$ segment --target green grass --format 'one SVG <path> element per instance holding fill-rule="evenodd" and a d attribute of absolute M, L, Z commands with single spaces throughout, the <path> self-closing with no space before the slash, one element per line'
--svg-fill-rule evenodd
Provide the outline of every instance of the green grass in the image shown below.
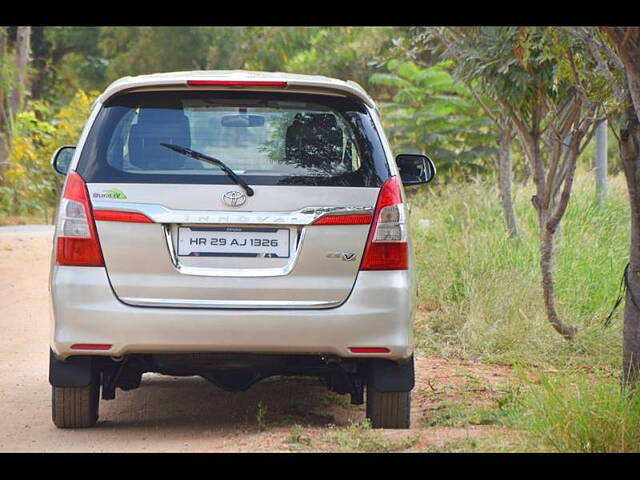
<path fill-rule="evenodd" d="M 574 342 L 567 342 L 550 327 L 544 313 L 540 283 L 538 232 L 536 214 L 530 202 L 532 187 L 515 189 L 516 209 L 521 229 L 521 238 L 514 240 L 507 236 L 495 182 L 482 182 L 426 188 L 411 198 L 411 220 L 418 270 L 420 303 L 436 307 L 425 321 L 419 321 L 416 336 L 418 348 L 425 353 L 476 358 L 488 362 L 514 362 L 554 366 L 558 368 L 587 364 L 614 370 L 619 369 L 621 354 L 621 311 L 616 312 L 611 328 L 603 328 L 602 324 L 617 297 L 620 278 L 628 258 L 629 238 L 628 200 L 624 178 L 620 175 L 610 178 L 608 202 L 601 208 L 596 206 L 592 175 L 583 173 L 576 178 L 573 195 L 562 225 L 555 265 L 558 310 L 563 319 L 580 330 Z"/>
<path fill-rule="evenodd" d="M 256 418 L 256 423 L 258 427 L 259 431 L 263 431 L 267 429 L 266 417 L 267 411 L 267 406 L 260 400 L 257 405 Z"/>
<path fill-rule="evenodd" d="M 625 391 L 621 389 L 619 382 L 608 379 L 600 379 L 582 374 L 564 373 L 555 377 L 543 376 L 538 384 L 533 385 L 516 401 L 511 404 L 513 409 L 509 416 L 513 426 L 525 432 L 530 441 L 528 445 L 539 445 L 530 449 L 547 450 L 551 449 L 560 452 L 640 452 L 640 391 Z"/>
<path fill-rule="evenodd" d="M 454 394 L 456 398 L 438 402 L 432 407 L 423 412 L 421 419 L 422 425 L 426 427 L 466 427 L 472 425 L 483 425 L 506 426 L 509 414 L 513 411 L 511 407 L 519 391 L 519 384 L 509 384 L 501 385 L 495 392 L 500 394 L 492 398 L 482 398 L 477 394 L 487 389 L 487 384 L 483 379 L 470 374 L 461 375 L 465 380 L 462 385 L 457 385 L 447 393 Z M 442 391 L 443 395 L 448 392 Z"/>
<path fill-rule="evenodd" d="M 302 427 L 298 424 L 294 424 L 291 428 L 291 430 L 289 435 L 284 442 L 293 446 L 302 447 L 311 447 L 312 443 L 311 437 L 305 434 Z"/>
<path fill-rule="evenodd" d="M 377 453 L 401 451 L 409 448 L 414 445 L 417 439 L 409 433 L 398 439 L 392 439 L 385 436 L 384 431 L 378 430 L 372 430 L 369 420 L 358 423 L 352 423 L 347 427 L 342 428 L 332 427 L 329 435 L 331 442 L 337 446 L 340 451 L 345 452 L 373 452 Z"/>
<path fill-rule="evenodd" d="M 463 427 L 471 425 L 502 425 L 505 413 L 495 404 L 484 406 L 479 406 L 469 402 L 460 401 L 456 402 L 444 402 L 440 404 L 435 408 L 426 412 L 422 419 L 423 424 L 428 427 L 444 426 L 445 427 Z"/>

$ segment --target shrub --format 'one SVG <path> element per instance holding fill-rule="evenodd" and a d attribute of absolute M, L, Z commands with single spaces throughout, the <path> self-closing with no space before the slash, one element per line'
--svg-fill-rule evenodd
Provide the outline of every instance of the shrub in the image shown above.
<path fill-rule="evenodd" d="M 89 94 L 79 90 L 70 103 L 54 113 L 49 105 L 39 101 L 31 102 L 30 108 L 20 113 L 16 117 L 12 135 L 9 156 L 10 167 L 4 174 L 5 184 L 0 191 L 0 209 L 13 215 L 24 215 L 43 214 L 47 222 L 57 199 L 64 179 L 53 171 L 49 160 L 57 148 L 63 145 L 75 145 L 90 112 L 92 103 L 97 95 L 97 91 Z"/>

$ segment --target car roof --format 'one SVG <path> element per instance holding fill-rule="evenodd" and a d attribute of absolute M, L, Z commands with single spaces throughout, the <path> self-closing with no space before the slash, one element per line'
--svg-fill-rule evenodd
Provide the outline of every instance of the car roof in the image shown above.
<path fill-rule="evenodd" d="M 170 72 L 124 77 L 114 82 L 98 97 L 98 101 L 102 103 L 115 94 L 130 90 L 171 87 L 189 88 L 187 82 L 192 81 L 251 82 L 286 82 L 286 91 L 297 91 L 340 94 L 357 98 L 372 108 L 377 109 L 376 104 L 360 85 L 352 81 L 345 81 L 318 75 L 307 75 L 278 72 L 266 72 L 239 70 L 198 70 L 192 71 Z M 262 86 L 258 85 L 244 87 L 264 91 L 282 91 L 282 86 Z M 220 89 L 238 88 L 237 86 L 219 85 L 209 86 L 205 88 Z M 198 86 L 193 88 L 203 88 Z"/>

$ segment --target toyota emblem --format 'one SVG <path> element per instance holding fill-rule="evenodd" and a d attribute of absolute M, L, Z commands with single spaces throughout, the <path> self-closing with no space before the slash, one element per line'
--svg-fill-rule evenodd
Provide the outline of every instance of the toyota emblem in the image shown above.
<path fill-rule="evenodd" d="M 247 196 L 243 193 L 238 191 L 228 191 L 223 196 L 223 200 L 226 205 L 234 207 L 243 205 L 246 201 Z"/>

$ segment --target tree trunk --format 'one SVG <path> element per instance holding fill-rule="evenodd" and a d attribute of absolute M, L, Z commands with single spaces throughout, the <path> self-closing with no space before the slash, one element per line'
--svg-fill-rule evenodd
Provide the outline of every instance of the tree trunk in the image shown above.
<path fill-rule="evenodd" d="M 633 55 L 632 53 L 633 60 L 627 60 L 626 56 L 622 56 L 622 59 L 625 64 L 625 75 L 628 88 L 634 107 L 636 118 L 640 121 L 640 64 L 639 66 L 640 60 L 635 56 L 640 55 L 640 48 L 635 48 Z"/>
<path fill-rule="evenodd" d="M 513 204 L 512 188 L 513 182 L 512 159 L 512 143 L 513 137 L 511 129 L 511 125 L 508 120 L 502 127 L 498 136 L 499 150 L 499 187 L 501 198 L 501 202 L 509 235 L 512 238 L 519 236 L 517 219 Z"/>
<path fill-rule="evenodd" d="M 552 327 L 567 340 L 572 340 L 577 330 L 572 326 L 563 322 L 557 312 L 555 304 L 555 283 L 553 271 L 554 245 L 554 238 L 566 206 L 560 209 L 562 214 L 551 216 L 555 206 L 555 201 L 546 206 L 544 200 L 546 189 L 551 188 L 546 182 L 544 172 L 544 165 L 541 151 L 539 147 L 539 137 L 533 137 L 537 139 L 531 150 L 533 155 L 532 164 L 537 194 L 532 198 L 532 202 L 538 214 L 540 237 L 540 263 L 544 304 L 547 317 Z M 569 194 L 560 197 L 568 203 L 569 195 L 571 190 L 569 186 Z M 572 183 L 573 172 L 570 179 Z"/>
<path fill-rule="evenodd" d="M 531 165 L 537 193 L 531 199 L 537 213 L 540 236 L 540 263 L 545 311 L 551 326 L 567 340 L 572 340 L 577 332 L 576 328 L 562 321 L 557 312 L 555 305 L 555 284 L 553 272 L 554 246 L 554 239 L 569 202 L 575 170 L 582 140 L 592 123 L 594 110 L 593 105 L 590 113 L 581 123 L 577 120 L 582 104 L 576 99 L 574 103 L 568 103 L 558 114 L 556 135 L 550 138 L 546 166 L 540 147 L 541 140 L 539 116 L 535 112 L 528 131 L 523 122 L 514 121 Z M 569 147 L 563 152 L 564 141 L 571 132 Z"/>
<path fill-rule="evenodd" d="M 9 165 L 8 157 L 9 155 L 9 148 L 7 136 L 1 127 L 0 130 L 0 186 L 4 184 L 4 172 L 8 169 Z"/>
<path fill-rule="evenodd" d="M 555 304 L 555 283 L 553 271 L 554 247 L 554 238 L 557 226 L 552 227 L 547 222 L 541 229 L 541 255 L 540 264 L 542 276 L 542 284 L 544 303 L 546 313 L 551 326 L 567 340 L 572 340 L 577 332 L 576 328 L 562 321 L 557 312 Z"/>
<path fill-rule="evenodd" d="M 619 141 L 621 158 L 630 197 L 631 229 L 630 258 L 627 273 L 627 291 L 625 301 L 623 337 L 623 385 L 630 386 L 640 381 L 640 27 L 598 27 L 607 34 L 617 50 L 617 54 L 624 67 L 625 86 L 628 94 L 624 123 L 620 131 Z"/>
<path fill-rule="evenodd" d="M 595 165 L 596 193 L 599 206 L 603 206 L 606 200 L 607 190 L 607 166 L 608 162 L 607 153 L 607 120 L 605 119 L 599 123 L 596 129 L 596 146 Z"/>
<path fill-rule="evenodd" d="M 627 274 L 627 292 L 625 301 L 623 339 L 623 384 L 629 385 L 638 381 L 640 373 L 640 123 L 633 107 L 629 106 L 626 112 L 625 124 L 622 128 L 620 134 L 620 151 L 630 198 L 631 224 L 631 238 L 629 267 Z"/>
<path fill-rule="evenodd" d="M 635 109 L 636 116 L 640 121 L 640 27 L 622 27 L 606 26 L 608 27 L 597 27 L 605 33 L 615 46 L 617 50 L 618 57 L 624 66 L 625 83 Z"/>
<path fill-rule="evenodd" d="M 541 256 L 540 263 L 542 275 L 542 284 L 544 303 L 547 317 L 553 328 L 567 340 L 572 340 L 577 332 L 576 328 L 562 321 L 557 312 L 555 305 L 555 282 L 553 274 L 554 244 L 554 239 L 560 226 L 560 222 L 567 208 L 572 188 L 574 174 L 577 162 L 579 139 L 573 139 L 570 149 L 569 170 L 566 177 L 563 190 L 557 201 L 552 204 L 551 208 L 545 210 L 539 217 L 541 221 L 540 227 L 541 241 Z"/>
<path fill-rule="evenodd" d="M 9 102 L 12 117 L 22 110 L 24 103 L 25 95 L 28 90 L 28 84 L 27 71 L 30 59 L 30 41 L 31 27 L 18 27 L 16 41 L 16 84 L 10 95 Z"/>
<path fill-rule="evenodd" d="M 4 184 L 4 171 L 9 167 L 8 160 L 8 133 L 7 114 L 6 107 L 7 103 L 6 92 L 4 85 L 0 84 L 0 185 Z M 7 42 L 7 27 L 0 27 L 0 59 L 5 60 L 6 58 Z M 3 75 L 4 77 L 5 72 L 0 72 L 0 80 L 4 80 Z"/>

